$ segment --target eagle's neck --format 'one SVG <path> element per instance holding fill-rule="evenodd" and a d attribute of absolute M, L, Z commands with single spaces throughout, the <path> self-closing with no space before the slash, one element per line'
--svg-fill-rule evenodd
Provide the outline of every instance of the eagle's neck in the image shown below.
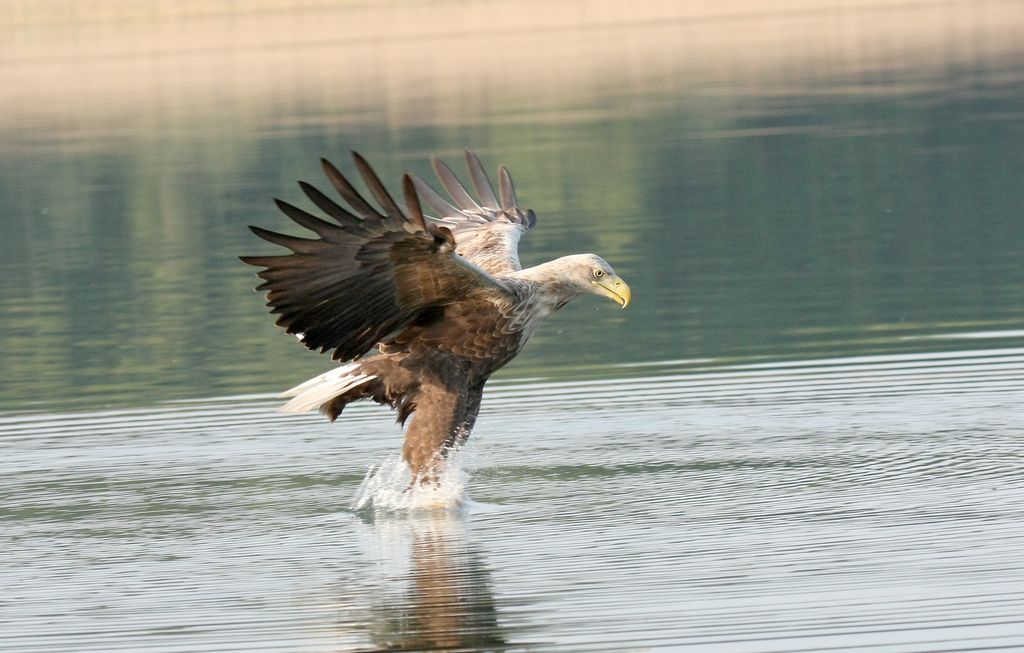
<path fill-rule="evenodd" d="M 518 271 L 515 276 L 528 283 L 533 291 L 533 310 L 539 313 L 538 317 L 544 317 L 557 310 L 573 299 L 580 295 L 582 291 L 569 272 L 569 263 L 566 257 Z"/>

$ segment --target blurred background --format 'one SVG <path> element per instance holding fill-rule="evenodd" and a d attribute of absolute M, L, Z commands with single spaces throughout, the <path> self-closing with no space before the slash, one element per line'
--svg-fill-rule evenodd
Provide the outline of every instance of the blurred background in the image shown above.
<path fill-rule="evenodd" d="M 1020 1 L 852 0 L 560 0 L 308 0 L 0 0 L 0 649 L 7 651 L 112 651 L 647 650 L 665 646 L 717 653 L 844 650 L 906 653 L 1024 649 L 1024 429 L 1024 5 Z M 604 256 L 633 287 L 632 306 L 584 296 L 550 319 L 523 353 L 488 385 L 480 422 L 453 472 L 448 497 L 473 495 L 465 512 L 383 510 L 408 505 L 398 428 L 385 408 L 355 405 L 334 425 L 316 415 L 280 415 L 274 394 L 332 365 L 276 328 L 240 255 L 275 252 L 245 225 L 300 232 L 273 207 L 273 196 L 310 208 L 295 183 L 300 178 L 326 188 L 317 162 L 323 155 L 350 172 L 349 149 L 362 151 L 394 189 L 403 170 L 431 177 L 429 158 L 439 154 L 460 170 L 463 148 L 474 148 L 492 171 L 506 163 L 540 225 L 520 243 L 524 265 L 587 250 Z"/>
<path fill-rule="evenodd" d="M 596 301 L 578 301 L 550 323 L 505 376 L 609 374 L 606 364 L 659 363 L 695 359 L 795 358 L 960 347 L 959 335 L 986 336 L 980 347 L 1024 343 L 1024 11 L 1018 1 L 726 0 L 711 2 L 572 0 L 564 2 L 473 0 L 431 2 L 8 0 L 0 3 L 0 304 L 0 406 L 118 404 L 278 390 L 329 365 L 275 328 L 253 287 L 258 280 L 235 256 L 274 250 L 248 233 L 246 223 L 288 229 L 271 197 L 302 203 L 296 178 L 324 185 L 317 161 L 322 155 L 348 167 L 348 150 L 361 150 L 390 184 L 405 170 L 428 176 L 431 154 L 459 162 L 463 147 L 475 149 L 489 166 L 509 165 L 525 204 L 537 210 L 541 227 L 521 243 L 524 265 L 583 250 L 605 256 L 634 287 L 635 304 L 622 313 Z"/>

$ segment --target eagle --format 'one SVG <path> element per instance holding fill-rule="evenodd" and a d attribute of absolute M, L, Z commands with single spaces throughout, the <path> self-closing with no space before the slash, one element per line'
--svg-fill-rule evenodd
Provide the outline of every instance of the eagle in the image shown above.
<path fill-rule="evenodd" d="M 411 416 L 402 452 L 416 483 L 436 482 L 443 462 L 466 441 L 476 421 L 486 380 L 519 354 L 544 319 L 584 292 L 604 296 L 626 308 L 632 291 L 605 260 L 594 254 L 571 255 L 523 269 L 518 256 L 518 240 L 538 222 L 533 210 L 520 207 L 510 173 L 501 166 L 497 195 L 479 158 L 467 149 L 465 158 L 475 198 L 445 163 L 436 157 L 431 162 L 448 199 L 416 175 L 402 176 L 403 204 L 396 202 L 364 158 L 353 151 L 354 166 L 378 206 L 372 205 L 332 163 L 321 158 L 322 170 L 348 209 L 305 181 L 298 182 L 303 194 L 331 220 L 327 221 L 278 198 L 274 203 L 288 218 L 317 236 L 303 238 L 249 226 L 256 236 L 291 251 L 283 255 L 239 257 L 245 263 L 262 268 L 257 274 L 277 325 L 320 354 L 330 351 L 338 366 L 281 394 L 292 399 L 280 408 L 286 412 L 304 412 L 316 408 L 333 422 L 351 402 L 367 399 L 393 408 L 402 427 Z"/>

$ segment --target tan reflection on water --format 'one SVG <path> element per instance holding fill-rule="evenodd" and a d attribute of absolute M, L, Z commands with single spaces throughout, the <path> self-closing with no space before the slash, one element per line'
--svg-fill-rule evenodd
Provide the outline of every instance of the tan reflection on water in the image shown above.
<path fill-rule="evenodd" d="M 393 562 L 393 568 L 406 568 L 406 573 L 381 579 L 377 600 L 372 601 L 368 623 L 369 635 L 377 650 L 452 650 L 470 649 L 503 650 L 508 643 L 500 623 L 489 571 L 481 553 L 466 532 L 467 526 L 459 516 L 443 513 L 428 513 L 375 520 L 363 534 L 365 539 L 373 540 Z M 404 555 L 409 556 L 407 561 L 393 559 Z"/>
<path fill-rule="evenodd" d="M 264 2 L 241 11 L 231 3 L 141 3 L 107 0 L 75 12 L 73 2 L 0 3 L 0 131 L 49 125 L 88 131 L 92 144 L 112 137 L 179 130 L 223 132 L 237 127 L 291 130 L 322 124 L 442 125 L 515 122 L 528 112 L 531 120 L 584 122 L 590 115 L 657 110 L 659 102 L 677 102 L 680 95 L 727 103 L 726 95 L 786 93 L 825 79 L 840 93 L 893 92 L 917 81 L 889 74 L 908 69 L 938 70 L 980 61 L 992 63 L 1020 56 L 1024 10 L 1015 2 L 934 3 L 849 0 L 824 8 L 811 0 L 623 3 L 599 0 L 546 3 L 509 0 L 436 3 L 365 3 L 330 9 L 315 1 L 288 11 L 290 3 Z"/>

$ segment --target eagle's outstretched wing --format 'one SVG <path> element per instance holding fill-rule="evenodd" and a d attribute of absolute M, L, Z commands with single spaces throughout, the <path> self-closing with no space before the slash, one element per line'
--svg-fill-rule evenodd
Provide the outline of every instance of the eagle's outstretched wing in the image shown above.
<path fill-rule="evenodd" d="M 322 160 L 324 171 L 335 188 L 355 213 L 348 211 L 305 182 L 299 184 L 308 198 L 337 223 L 325 221 L 281 200 L 275 200 L 279 208 L 295 222 L 317 234 L 317 239 L 300 238 L 249 226 L 258 237 L 291 250 L 291 255 L 240 257 L 243 262 L 265 268 L 257 274 L 265 281 L 256 290 L 267 290 L 268 305 L 280 316 L 276 323 L 297 336 L 309 349 L 334 350 L 333 359 L 351 361 L 398 333 L 431 308 L 457 301 L 480 289 L 502 287 L 489 273 L 455 253 L 456 239 L 447 226 L 424 218 L 411 177 L 404 176 L 405 209 L 392 199 L 372 169 L 360 155 L 353 153 L 354 162 L 367 187 L 380 205 L 382 213 L 368 203 L 330 161 Z"/>
<path fill-rule="evenodd" d="M 518 243 L 522 234 L 536 225 L 536 216 L 532 210 L 524 210 L 519 207 L 511 176 L 503 165 L 499 170 L 499 200 L 478 157 L 468 149 L 465 153 L 467 167 L 479 200 L 473 198 L 449 167 L 441 160 L 434 158 L 433 165 L 440 182 L 451 197 L 451 202 L 444 198 L 428 184 L 417 176 L 412 177 L 416 189 L 426 204 L 437 213 L 438 217 L 427 216 L 427 222 L 449 228 L 454 236 L 458 253 L 493 275 L 509 274 L 521 269 L 518 254 Z"/>

